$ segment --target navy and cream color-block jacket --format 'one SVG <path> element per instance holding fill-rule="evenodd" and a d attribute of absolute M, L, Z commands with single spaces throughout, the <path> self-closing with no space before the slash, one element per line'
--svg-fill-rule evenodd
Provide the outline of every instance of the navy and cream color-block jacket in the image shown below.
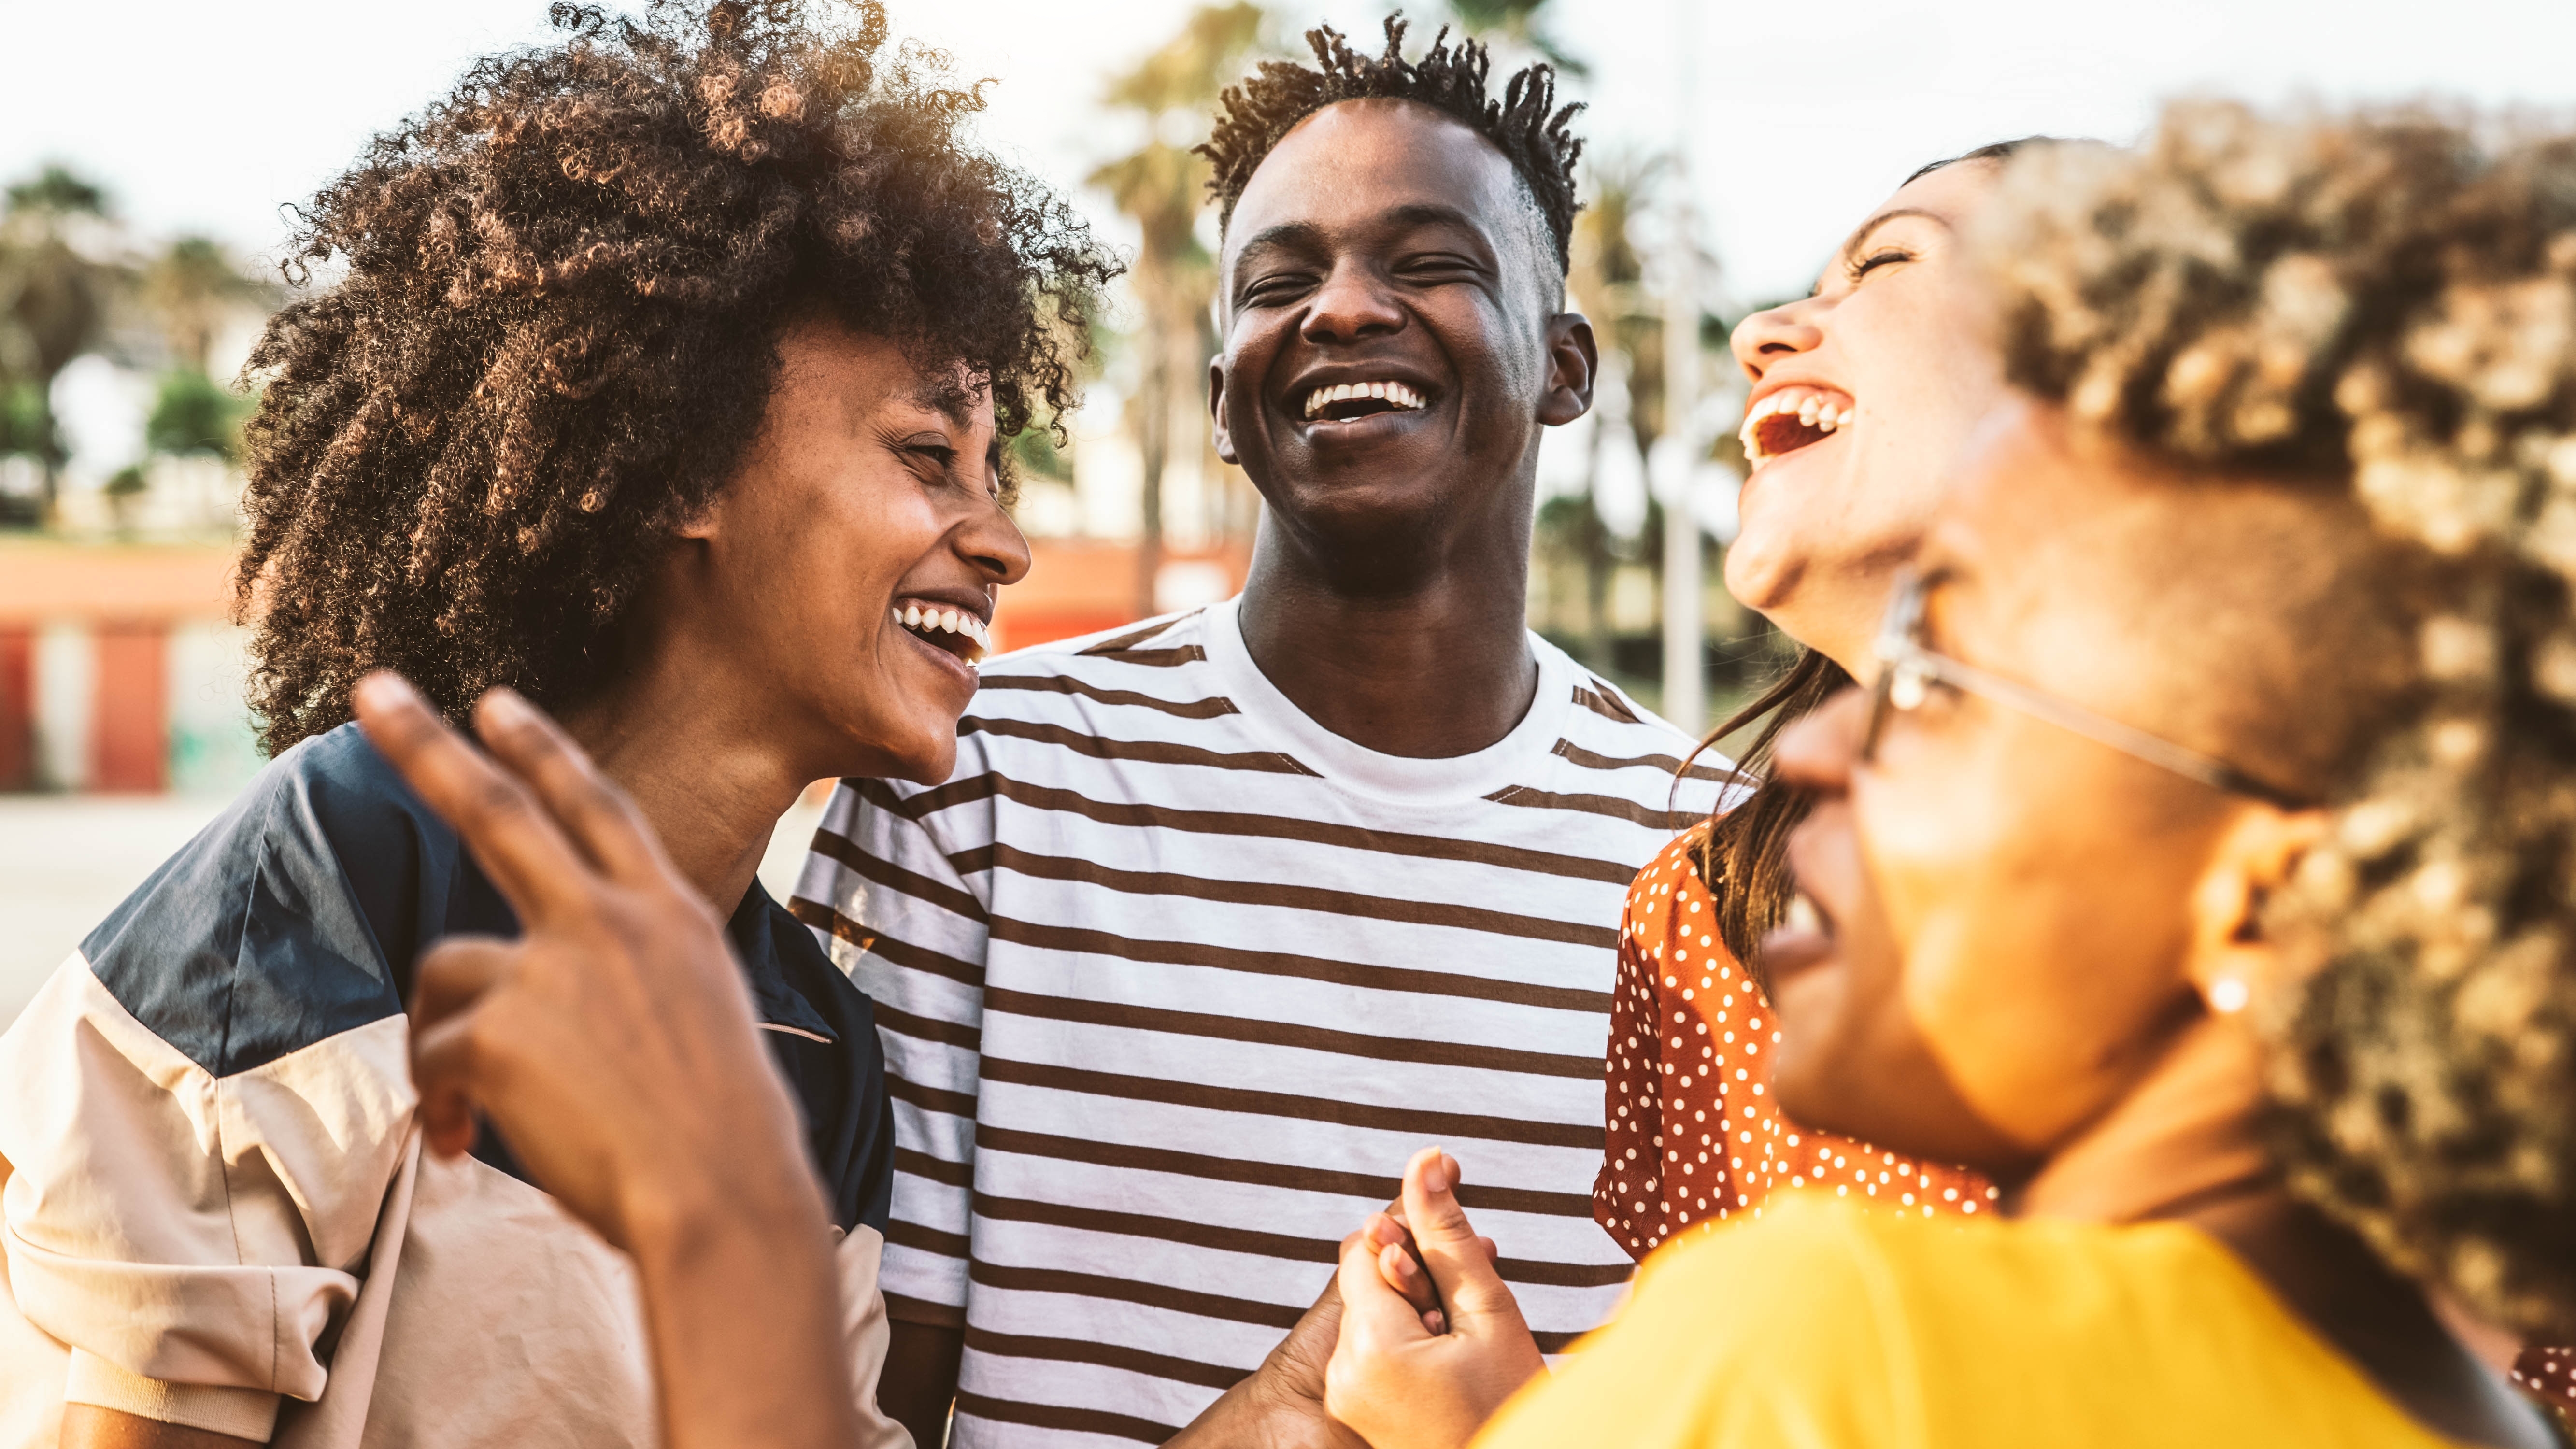
<path fill-rule="evenodd" d="M 472 1155 L 449 1162 L 420 1150 L 402 1011 L 419 953 L 449 933 L 515 933 L 515 917 L 447 829 L 350 725 L 281 755 L 224 816 L 170 860 L 86 939 L 0 1042 L 0 1449 L 53 1445 L 65 1402 L 92 1404 L 259 1441 L 299 1445 L 648 1445 L 656 1439 L 647 1345 L 629 1264 L 532 1186 L 488 1130 Z M 871 1449 L 909 1442 L 874 1406 L 887 1335 L 876 1281 L 895 1145 L 871 1003 L 756 883 L 727 926 L 781 1071 L 801 1105 L 836 1232 L 851 1365 Z"/>

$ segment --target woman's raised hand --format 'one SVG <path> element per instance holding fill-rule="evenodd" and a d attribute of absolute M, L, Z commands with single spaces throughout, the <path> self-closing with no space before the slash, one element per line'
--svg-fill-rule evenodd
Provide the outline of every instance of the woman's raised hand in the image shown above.
<path fill-rule="evenodd" d="M 1448 1449 L 1465 1444 L 1502 1403 L 1546 1366 L 1508 1287 L 1496 1271 L 1493 1243 L 1476 1235 L 1454 1193 L 1460 1174 L 1457 1162 L 1435 1147 L 1416 1154 L 1405 1170 L 1401 1225 L 1379 1217 L 1344 1242 L 1338 1279 L 1344 1301 L 1340 1334 L 1325 1374 L 1327 1410 L 1379 1449 Z M 1407 1232 L 1422 1267 L 1416 1269 L 1402 1242 Z M 1430 1286 L 1413 1281 L 1427 1268 Z"/>
<path fill-rule="evenodd" d="M 471 1147 L 479 1111 L 547 1193 L 637 1262 L 667 1440 L 672 1446 L 849 1444 L 856 1432 L 826 1215 L 790 1101 L 759 1038 L 749 992 L 715 911 L 671 865 L 641 815 L 544 713 L 507 689 L 485 694 L 473 716 L 488 756 L 459 736 L 398 677 L 377 673 L 357 686 L 355 708 L 368 737 L 431 808 L 452 825 L 522 924 L 518 939 L 448 938 L 422 957 L 410 1012 L 412 1065 L 424 1132 L 432 1149 L 452 1156 Z"/>

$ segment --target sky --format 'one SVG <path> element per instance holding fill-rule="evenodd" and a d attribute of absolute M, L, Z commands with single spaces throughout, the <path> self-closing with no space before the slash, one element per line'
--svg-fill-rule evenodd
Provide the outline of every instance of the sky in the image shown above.
<path fill-rule="evenodd" d="M 1584 124 L 1595 157 L 1636 158 L 1673 151 L 1684 130 L 1705 247 L 1718 259 L 1718 301 L 1737 306 L 1802 290 L 1839 237 L 1918 164 L 1995 139 L 2037 133 L 2134 139 L 2165 97 L 2222 92 L 2271 102 L 2442 97 L 2576 115 L 2576 5 L 2564 0 L 2120 0 L 1848 0 L 1796 7 L 1725 0 L 1557 0 L 1551 30 L 1591 71 L 1570 89 L 1594 108 Z M 380 131 L 440 92 L 472 56 L 545 38 L 545 0 L 339 0 L 128 0 L 111 14 L 53 0 L 0 0 L 0 178 L 59 158 L 102 180 L 144 235 L 206 231 L 253 255 L 272 254 L 287 231 L 277 208 L 311 192 Z M 1068 188 L 1133 139 L 1094 106 L 1104 80 L 1173 31 L 1193 0 L 892 0 L 896 32 L 949 50 L 959 75 L 997 79 L 978 129 L 985 143 Z M 1373 34 L 1382 4 L 1289 0 L 1275 7 L 1289 32 L 1318 17 Z"/>

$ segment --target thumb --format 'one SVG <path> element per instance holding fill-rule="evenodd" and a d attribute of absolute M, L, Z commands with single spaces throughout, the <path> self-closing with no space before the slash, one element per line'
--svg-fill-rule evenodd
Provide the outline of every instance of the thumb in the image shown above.
<path fill-rule="evenodd" d="M 1495 1269 L 1493 1255 L 1474 1230 L 1455 1194 L 1460 1175 L 1459 1163 L 1439 1148 L 1430 1148 L 1416 1154 L 1407 1166 L 1403 1187 L 1406 1220 L 1420 1256 L 1435 1281 L 1452 1323 L 1463 1330 L 1474 1319 L 1504 1317 L 1517 1325 L 1520 1321 L 1516 1300 Z"/>

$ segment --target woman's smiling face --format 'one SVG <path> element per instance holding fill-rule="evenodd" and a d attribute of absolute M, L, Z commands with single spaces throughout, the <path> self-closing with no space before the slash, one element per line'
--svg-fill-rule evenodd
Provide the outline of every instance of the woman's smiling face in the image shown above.
<path fill-rule="evenodd" d="M 1848 665 L 1864 650 L 1895 570 L 1913 555 L 1953 460 L 1979 418 L 2003 395 L 2000 368 L 1959 233 L 1995 185 L 1999 161 L 1956 163 L 1910 181 L 1854 232 L 1808 298 L 1751 315 L 1734 330 L 1733 350 L 1751 382 L 1744 436 L 1752 469 L 1740 500 L 1741 533 L 1726 553 L 1725 580 L 1730 592 L 1788 633 Z"/>

